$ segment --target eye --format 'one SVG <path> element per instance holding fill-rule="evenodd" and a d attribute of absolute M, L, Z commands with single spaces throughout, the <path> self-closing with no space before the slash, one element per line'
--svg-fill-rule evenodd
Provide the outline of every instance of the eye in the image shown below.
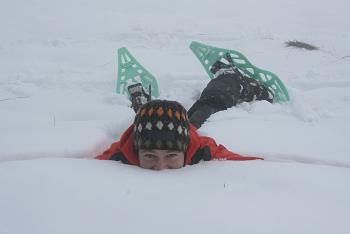
<path fill-rule="evenodd" d="M 179 156 L 180 155 L 174 154 L 169 154 L 165 157 L 168 159 L 173 159 Z"/>
<path fill-rule="evenodd" d="M 146 155 L 142 155 L 142 157 L 148 160 L 153 160 L 157 157 L 155 155 L 151 154 L 144 154 Z"/>

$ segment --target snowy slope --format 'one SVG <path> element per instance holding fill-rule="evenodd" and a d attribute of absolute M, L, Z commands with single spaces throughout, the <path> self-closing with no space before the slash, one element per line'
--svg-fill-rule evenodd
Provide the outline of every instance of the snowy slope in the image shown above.
<path fill-rule="evenodd" d="M 194 1 L 130 0 L 72 1 L 2 0 L 0 11 L 0 149 L 0 233 L 165 233 L 335 233 L 350 233 L 350 227 L 346 219 L 350 214 L 349 185 L 350 151 L 350 127 L 348 123 L 350 115 L 350 18 L 348 11 L 350 4 L 344 0 L 326 1 L 302 0 L 230 1 Z M 115 93 L 117 59 L 116 52 L 119 47 L 126 46 L 136 58 L 158 78 L 162 98 L 178 100 L 189 108 L 208 81 L 207 75 L 188 47 L 192 40 L 237 50 L 245 54 L 255 65 L 272 71 L 280 76 L 289 89 L 291 99 L 290 103 L 272 105 L 262 102 L 242 105 L 213 115 L 200 130 L 201 134 L 212 136 L 233 151 L 265 157 L 263 162 L 208 162 L 174 171 L 153 172 L 111 162 L 91 160 L 117 139 L 133 120 L 133 112 L 126 97 Z M 321 47 L 317 52 L 284 47 L 284 41 L 297 39 Z"/>

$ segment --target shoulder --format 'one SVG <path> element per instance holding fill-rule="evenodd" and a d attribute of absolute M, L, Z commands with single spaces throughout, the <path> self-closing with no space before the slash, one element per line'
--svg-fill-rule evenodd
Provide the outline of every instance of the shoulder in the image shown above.
<path fill-rule="evenodd" d="M 190 131 L 191 135 L 191 141 L 188 149 L 186 153 L 186 165 L 192 165 L 198 163 L 203 160 L 203 161 L 216 160 L 250 160 L 263 159 L 263 158 L 252 156 L 244 156 L 226 149 L 226 147 L 220 144 L 217 144 L 213 138 L 206 136 L 200 136 L 197 132 L 195 127 Z"/>
<path fill-rule="evenodd" d="M 104 160 L 108 160 L 121 161 L 126 164 L 137 165 L 139 164 L 137 154 L 134 149 L 134 138 L 133 131 L 134 125 L 131 125 L 122 135 L 120 141 L 118 141 L 114 143 L 104 152 L 100 155 L 95 158 L 97 159 Z"/>
<path fill-rule="evenodd" d="M 202 160 L 208 161 L 212 159 L 211 144 L 212 141 L 216 142 L 212 139 L 212 138 L 204 136 L 200 136 L 197 131 L 196 127 L 192 126 L 191 124 L 190 131 L 190 143 L 186 152 L 186 165 L 190 165 L 195 164 L 201 161 Z"/>

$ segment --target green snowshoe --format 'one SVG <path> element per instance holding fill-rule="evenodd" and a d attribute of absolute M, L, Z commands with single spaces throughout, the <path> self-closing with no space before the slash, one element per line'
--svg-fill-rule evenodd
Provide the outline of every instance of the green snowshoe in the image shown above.
<path fill-rule="evenodd" d="M 274 93 L 274 102 L 282 102 L 289 101 L 289 97 L 288 92 L 282 81 L 278 77 L 278 76 L 269 71 L 261 69 L 257 67 L 250 63 L 246 57 L 242 54 L 234 50 L 223 49 L 211 46 L 194 41 L 193 41 L 190 46 L 191 49 L 196 56 L 200 61 L 206 71 L 211 79 L 215 78 L 213 73 L 210 71 L 214 63 L 219 60 L 227 57 L 227 52 L 232 58 L 233 62 L 235 66 L 239 69 L 241 73 L 255 79 L 269 89 Z"/>
<path fill-rule="evenodd" d="M 131 99 L 130 93 L 128 89 L 129 86 L 140 83 L 142 87 L 147 93 L 153 97 L 158 98 L 159 94 L 158 86 L 156 78 L 141 65 L 131 54 L 125 47 L 123 47 L 118 49 L 118 72 L 117 85 L 116 92 L 120 94 L 127 94 Z"/>

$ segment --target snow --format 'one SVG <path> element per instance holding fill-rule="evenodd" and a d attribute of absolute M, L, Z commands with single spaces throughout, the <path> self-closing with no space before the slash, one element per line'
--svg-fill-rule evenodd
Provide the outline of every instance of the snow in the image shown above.
<path fill-rule="evenodd" d="M 236 233 L 346 233 L 348 224 L 348 213 L 350 206 L 348 201 L 349 191 L 346 185 L 349 174 L 348 168 L 309 165 L 289 163 L 267 163 L 263 161 L 247 162 L 208 162 L 189 168 L 157 172 L 111 162 L 80 159 L 62 159 L 58 158 L 8 162 L 0 164 L 0 182 L 2 186 L 1 200 L 2 210 L 0 233 L 154 233 Z"/>
<path fill-rule="evenodd" d="M 19 233 L 37 234 L 44 233 L 235 233 L 266 233 L 345 234 L 350 233 L 348 221 L 350 210 L 349 168 L 350 106 L 350 30 L 349 2 L 344 0 L 324 1 L 309 0 L 223 1 L 194 1 L 128 0 L 75 1 L 3 0 L 0 9 L 0 150 L 0 234 Z M 291 99 L 289 103 L 271 105 L 265 102 L 245 103 L 212 116 L 198 132 L 211 136 L 231 150 L 244 154 L 262 156 L 267 160 L 250 162 L 206 162 L 176 170 L 150 171 L 109 161 L 100 161 L 92 159 L 119 138 L 133 120 L 134 114 L 126 97 L 115 93 L 117 70 L 117 49 L 124 46 L 151 72 L 157 77 L 161 92 L 161 98 L 177 100 L 189 108 L 210 79 L 188 47 L 192 39 L 219 47 L 232 48 L 245 54 L 253 64 L 272 71 L 280 76 L 289 90 Z M 284 47 L 284 41 L 299 40 L 318 46 L 321 50 L 313 51 Z"/>

